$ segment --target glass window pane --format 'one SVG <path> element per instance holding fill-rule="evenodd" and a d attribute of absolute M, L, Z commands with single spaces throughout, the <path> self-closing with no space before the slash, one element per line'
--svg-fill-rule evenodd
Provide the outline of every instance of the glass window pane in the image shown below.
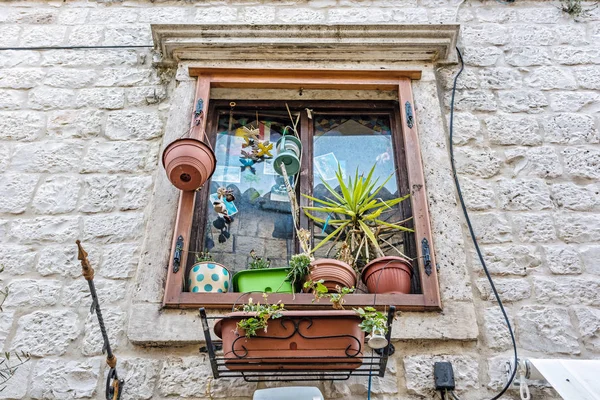
<path fill-rule="evenodd" d="M 399 193 L 397 173 L 389 115 L 315 115 L 314 124 L 313 152 L 314 168 L 314 197 L 322 199 L 332 198 L 323 182 L 325 182 L 341 194 L 335 172 L 340 166 L 345 182 L 349 176 L 354 177 L 357 171 L 359 175 L 367 174 L 375 164 L 373 177 L 382 183 L 391 176 L 377 197 L 384 201 L 407 194 Z M 382 250 L 387 254 L 392 255 L 407 254 L 404 250 L 404 235 L 397 232 L 393 234 L 381 234 Z M 316 245 L 328 234 L 332 232 L 333 228 L 324 224 L 315 223 L 312 227 Z M 400 206 L 394 206 L 380 216 L 385 221 L 393 223 L 401 220 Z M 317 252 L 317 256 L 334 258 L 337 248 L 328 244 Z M 316 213 L 321 218 L 327 220 L 328 217 L 334 219 L 339 217 Z M 360 261 L 357 266 L 362 267 Z"/>
<path fill-rule="evenodd" d="M 289 119 L 286 113 L 265 115 L 259 114 L 257 123 L 256 112 L 236 112 L 231 114 L 227 111 L 219 114 L 215 150 L 218 162 L 210 184 L 210 200 L 206 213 L 205 248 L 210 251 L 217 262 L 221 262 L 234 272 L 246 269 L 250 251 L 254 250 L 257 256 L 270 258 L 272 267 L 285 267 L 294 250 L 294 237 L 292 219 L 289 202 L 283 179 L 273 169 L 272 160 L 276 153 L 274 147 Z M 231 203 L 219 198 L 219 190 L 224 194 L 226 189 L 235 198 Z"/>

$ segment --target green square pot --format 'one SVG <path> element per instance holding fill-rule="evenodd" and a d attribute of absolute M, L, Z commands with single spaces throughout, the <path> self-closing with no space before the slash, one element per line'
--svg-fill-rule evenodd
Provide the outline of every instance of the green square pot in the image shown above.
<path fill-rule="evenodd" d="M 282 293 L 292 293 L 292 288 L 291 283 L 285 280 L 289 272 L 289 268 L 268 268 L 266 269 L 245 270 L 238 272 L 233 276 L 232 281 L 234 291 L 242 293 L 247 292 Z"/>

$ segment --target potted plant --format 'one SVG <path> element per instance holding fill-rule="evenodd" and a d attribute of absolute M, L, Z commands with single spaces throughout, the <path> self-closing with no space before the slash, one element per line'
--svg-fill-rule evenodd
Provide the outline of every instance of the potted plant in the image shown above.
<path fill-rule="evenodd" d="M 286 280 L 289 272 L 289 268 L 270 268 L 270 259 L 257 256 L 253 249 L 250 253 L 250 261 L 248 265 L 248 269 L 243 271 L 238 272 L 234 275 L 232 280 L 233 286 L 235 292 L 262 292 L 269 293 L 273 292 L 280 293 L 292 293 L 292 285 Z"/>
<path fill-rule="evenodd" d="M 308 289 L 315 295 L 313 301 L 320 301 L 321 298 L 329 298 L 333 308 L 337 310 L 344 310 L 343 304 L 345 303 L 344 297 L 348 294 L 353 293 L 356 289 L 352 288 L 336 286 L 336 293 L 331 293 L 322 281 L 312 282 L 314 281 L 307 281 L 304 285 L 304 289 Z"/>
<path fill-rule="evenodd" d="M 332 226 L 332 231 L 314 248 L 313 253 L 332 241 L 328 254 L 338 244 L 337 263 L 327 262 L 326 266 L 331 272 L 337 264 L 339 272 L 343 270 L 338 262 L 345 264 L 343 268 L 351 264 L 357 271 L 362 265 L 362 278 L 370 293 L 409 293 L 412 274 L 412 266 L 408 258 L 393 246 L 400 256 L 386 256 L 381 247 L 381 242 L 386 242 L 383 236 L 399 231 L 411 232 L 414 230 L 400 225 L 407 221 L 391 222 L 384 220 L 384 213 L 391 210 L 396 205 L 409 198 L 409 195 L 385 201 L 377 196 L 394 174 L 381 183 L 373 177 L 376 165 L 372 167 L 366 176 L 357 172 L 345 182 L 339 163 L 336 175 L 339 192 L 324 180 L 321 180 L 331 197 L 321 199 L 304 195 L 318 205 L 304 208 L 304 212 L 309 218 L 325 227 Z M 326 278 L 319 276 L 320 263 L 313 263 L 315 272 L 311 269 L 310 279 L 315 280 L 323 279 L 326 286 L 331 287 Z M 319 212 L 328 216 L 325 220 L 311 212 Z M 344 284 L 339 286 L 355 286 Z"/>
<path fill-rule="evenodd" d="M 211 177 L 215 170 L 216 166 L 216 158 L 214 153 L 210 146 L 202 141 L 194 138 L 183 138 L 174 141 L 167 146 L 163 152 L 162 161 L 168 177 L 171 183 L 180 190 L 187 191 L 194 191 L 200 188 Z"/>
<path fill-rule="evenodd" d="M 294 292 L 294 293 L 298 292 L 302 290 L 305 278 L 308 276 L 310 268 L 311 260 L 310 256 L 306 254 L 298 254 L 292 256 L 289 265 L 289 273 L 288 271 L 287 279 L 290 283 Z"/>
<path fill-rule="evenodd" d="M 384 348 L 389 343 L 385 337 L 388 331 L 387 322 L 387 318 L 383 313 L 379 312 L 373 307 L 366 307 L 364 308 L 353 309 L 360 317 L 362 321 L 359 325 L 360 329 L 370 335 L 368 343 L 371 348 L 376 349 Z"/>
<path fill-rule="evenodd" d="M 221 264 L 215 262 L 209 252 L 201 252 L 196 254 L 195 259 L 195 263 L 191 268 L 188 275 L 188 291 L 193 292 L 202 292 L 223 293 L 228 292 L 230 285 L 230 273 L 228 269 Z"/>
<path fill-rule="evenodd" d="M 214 331 L 223 341 L 223 350 L 226 368 L 236 371 L 267 370 L 349 370 L 357 368 L 362 364 L 362 345 L 364 341 L 364 333 L 359 326 L 362 318 L 354 311 L 321 310 L 287 311 L 282 303 L 272 305 L 268 303 L 267 295 L 263 294 L 265 304 L 253 303 L 252 299 L 238 311 L 230 313 L 215 324 Z"/>

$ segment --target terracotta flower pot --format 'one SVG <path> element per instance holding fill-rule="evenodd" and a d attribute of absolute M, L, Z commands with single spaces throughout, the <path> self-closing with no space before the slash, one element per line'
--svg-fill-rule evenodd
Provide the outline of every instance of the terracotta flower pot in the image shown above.
<path fill-rule="evenodd" d="M 413 269 L 410 262 L 404 258 L 392 256 L 387 256 L 378 258 L 372 261 L 365 266 L 362 272 L 362 280 L 367 286 L 369 293 L 409 294 L 410 292 Z"/>
<path fill-rule="evenodd" d="M 257 332 L 257 336 L 246 338 L 244 330 L 237 330 L 237 323 L 241 320 L 255 315 L 255 313 L 233 312 L 217 322 L 214 328 L 215 334 L 223 340 L 223 349 L 226 367 L 231 370 L 238 371 L 267 370 L 348 370 L 358 368 L 362 363 L 362 356 L 364 333 L 359 327 L 361 320 L 354 311 L 284 311 L 281 318 L 269 320 L 267 333 L 262 330 Z"/>
<path fill-rule="evenodd" d="M 216 164 L 216 158 L 214 153 L 210 147 L 200 140 L 189 138 L 175 140 L 167 146 L 163 153 L 162 161 L 168 177 L 172 184 L 179 189 L 185 191 L 193 191 L 199 188 L 211 177 L 215 170 Z"/>
<path fill-rule="evenodd" d="M 356 278 L 356 274 L 352 267 L 345 263 L 334 259 L 317 259 L 311 263 L 309 275 L 307 279 L 314 282 L 322 280 L 330 292 L 335 292 L 337 284 L 341 287 L 355 287 L 357 282 Z"/>

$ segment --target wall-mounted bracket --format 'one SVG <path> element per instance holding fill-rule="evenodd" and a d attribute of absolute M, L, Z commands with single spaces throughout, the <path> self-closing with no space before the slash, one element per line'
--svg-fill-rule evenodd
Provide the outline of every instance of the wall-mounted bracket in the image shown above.
<path fill-rule="evenodd" d="M 414 118 L 411 103 L 407 101 L 405 104 L 406 121 L 407 125 L 410 129 L 412 129 L 414 125 Z"/>
<path fill-rule="evenodd" d="M 424 262 L 424 267 L 425 273 L 429 276 L 430 276 L 432 271 L 431 258 L 429 242 L 428 242 L 427 238 L 423 238 L 421 242 L 422 246 L 422 254 Z"/>
<path fill-rule="evenodd" d="M 177 239 L 176 244 L 176 246 L 173 259 L 173 273 L 177 273 L 179 271 L 181 264 L 181 259 L 183 248 L 184 241 L 183 236 L 180 235 Z"/>

